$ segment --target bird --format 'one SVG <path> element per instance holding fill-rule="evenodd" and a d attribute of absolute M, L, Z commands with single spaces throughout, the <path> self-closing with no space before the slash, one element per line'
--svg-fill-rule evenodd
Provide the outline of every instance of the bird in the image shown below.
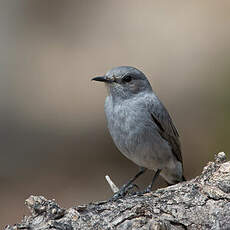
<path fill-rule="evenodd" d="M 150 83 L 144 73 L 136 68 L 129 66 L 120 66 L 110 69 L 105 75 L 92 78 L 93 81 L 104 82 L 108 90 L 108 95 L 105 100 L 104 108 L 109 132 L 118 150 L 131 161 L 138 165 L 140 169 L 137 174 L 121 187 L 119 191 L 112 198 L 117 199 L 126 195 L 136 179 L 148 169 L 154 171 L 155 173 L 151 182 L 144 192 L 150 192 L 156 179 L 160 174 L 169 186 L 186 180 L 183 173 L 183 164 L 180 141 L 178 132 L 166 108 L 154 92 Z"/>

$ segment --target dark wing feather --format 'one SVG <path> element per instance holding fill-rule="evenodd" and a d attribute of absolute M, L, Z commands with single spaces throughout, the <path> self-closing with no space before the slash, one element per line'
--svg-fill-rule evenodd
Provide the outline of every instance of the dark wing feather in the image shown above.
<path fill-rule="evenodd" d="M 150 111 L 153 122 L 158 126 L 158 130 L 161 136 L 168 142 L 172 149 L 172 151 L 176 158 L 182 163 L 182 157 L 180 144 L 178 131 L 177 130 L 174 125 L 170 116 L 166 109 L 161 102 L 156 102 L 155 100 L 155 103 L 151 104 Z"/>

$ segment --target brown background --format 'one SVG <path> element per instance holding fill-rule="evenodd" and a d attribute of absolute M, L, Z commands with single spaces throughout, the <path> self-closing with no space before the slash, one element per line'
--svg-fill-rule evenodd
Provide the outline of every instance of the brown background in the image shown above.
<path fill-rule="evenodd" d="M 121 65 L 130 65 L 141 69 L 148 77 L 155 91 L 169 110 L 180 133 L 183 150 L 185 174 L 189 179 L 199 174 L 203 166 L 219 151 L 228 152 L 230 147 L 229 138 L 230 93 L 229 88 L 230 76 L 230 4 L 228 0 L 192 1 L 146 1 L 109 1 L 62 1 L 0 0 L 0 125 L 0 227 L 19 221 L 23 214 L 29 214 L 23 204 L 25 199 L 31 194 L 41 194 L 48 198 L 54 198 L 64 207 L 110 198 L 111 192 L 104 178 L 107 173 L 120 186 L 137 171 L 137 167 L 118 152 L 108 133 L 103 108 L 106 91 L 103 85 L 89 81 L 93 76 L 103 74 L 110 68 Z M 151 172 L 137 182 L 143 186 L 149 183 Z"/>

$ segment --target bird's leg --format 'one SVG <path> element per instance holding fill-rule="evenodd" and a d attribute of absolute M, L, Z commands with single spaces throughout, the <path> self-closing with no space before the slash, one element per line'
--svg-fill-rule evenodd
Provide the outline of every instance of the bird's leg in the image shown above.
<path fill-rule="evenodd" d="M 144 191 L 144 193 L 146 193 L 151 192 L 153 185 L 155 181 L 159 175 L 161 171 L 161 169 L 158 169 L 154 175 L 151 183 Z"/>
<path fill-rule="evenodd" d="M 118 192 L 113 195 L 112 200 L 117 200 L 119 198 L 123 197 L 128 193 L 126 192 L 135 186 L 135 185 L 132 184 L 136 179 L 146 171 L 146 168 L 141 167 L 139 172 L 125 184 L 120 188 Z"/>
<path fill-rule="evenodd" d="M 119 191 L 125 190 L 123 191 L 127 192 L 128 189 L 134 187 L 132 186 L 137 186 L 132 184 L 140 175 L 142 175 L 146 170 L 146 168 L 143 168 L 141 167 L 139 172 L 125 184 L 123 185 Z"/>

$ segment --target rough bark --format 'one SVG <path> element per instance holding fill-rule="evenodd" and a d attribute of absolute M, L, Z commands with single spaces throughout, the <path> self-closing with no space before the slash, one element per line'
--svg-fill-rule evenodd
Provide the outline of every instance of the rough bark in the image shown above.
<path fill-rule="evenodd" d="M 216 158 L 215 162 L 210 162 L 204 169 L 201 175 L 189 181 L 165 188 L 159 189 L 153 192 L 142 195 L 136 195 L 123 198 L 116 201 L 104 201 L 70 208 L 66 210 L 60 207 L 52 200 L 48 200 L 41 196 L 32 196 L 26 200 L 26 204 L 31 212 L 31 216 L 24 218 L 21 223 L 13 226 L 6 226 L 5 230 L 22 229 L 39 230 L 54 229 L 52 230 L 101 229 L 153 229 L 163 230 L 170 229 L 222 229 L 230 229 L 230 162 L 226 162 L 226 157 L 224 153 L 219 153 Z"/>

